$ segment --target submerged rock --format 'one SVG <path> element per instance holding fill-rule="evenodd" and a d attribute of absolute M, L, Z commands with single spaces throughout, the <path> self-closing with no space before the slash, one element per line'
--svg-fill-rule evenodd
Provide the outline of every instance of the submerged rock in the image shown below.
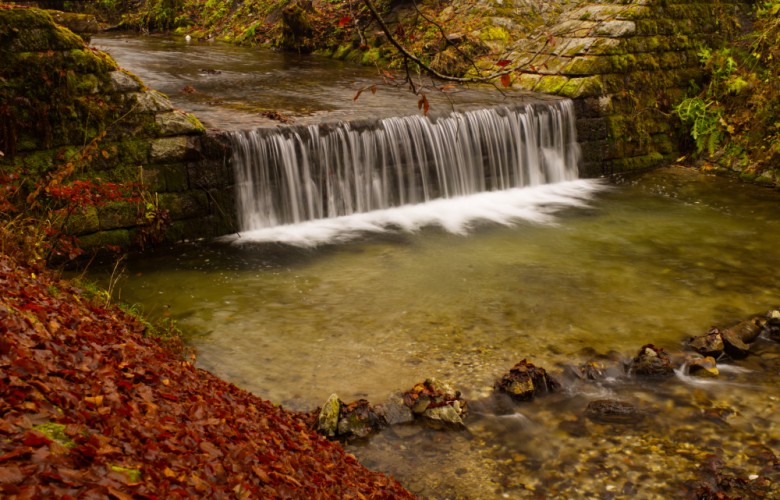
<path fill-rule="evenodd" d="M 596 400 L 589 403 L 585 411 L 585 416 L 592 420 L 599 422 L 614 423 L 630 423 L 640 420 L 644 416 L 631 404 L 623 401 L 607 399 Z"/>
<path fill-rule="evenodd" d="M 499 390 L 508 394 L 517 400 L 530 400 L 539 395 L 553 392 L 560 388 L 560 384 L 555 379 L 548 375 L 545 369 L 536 366 L 524 359 L 513 367 L 499 380 L 495 383 L 494 387 Z"/>
<path fill-rule="evenodd" d="M 647 344 L 641 347 L 636 357 L 631 360 L 627 366 L 627 372 L 637 376 L 654 378 L 671 376 L 675 373 L 671 363 L 671 357 L 661 348 L 657 347 L 652 344 Z"/>

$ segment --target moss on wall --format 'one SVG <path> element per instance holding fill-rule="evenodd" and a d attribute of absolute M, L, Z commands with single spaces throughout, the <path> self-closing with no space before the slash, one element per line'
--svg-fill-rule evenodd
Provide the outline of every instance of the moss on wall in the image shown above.
<path fill-rule="evenodd" d="M 211 206 L 203 187 L 191 183 L 188 174 L 191 165 L 204 160 L 200 139 L 205 129 L 194 116 L 174 110 L 166 96 L 145 88 L 138 78 L 120 69 L 110 56 L 88 47 L 80 37 L 58 24 L 43 10 L 24 8 L 0 8 L 0 165 L 0 172 L 12 172 L 23 176 L 28 189 L 68 164 L 74 165 L 69 180 L 88 180 L 141 185 L 143 198 L 150 199 L 157 193 L 162 196 L 173 220 L 207 218 L 212 225 L 230 226 L 229 222 L 214 223 L 217 213 L 233 213 L 232 207 Z M 123 202 L 90 209 L 73 217 L 65 229 L 79 236 L 85 246 L 118 245 L 122 247 L 133 247 L 134 239 L 149 222 L 145 217 L 143 203 Z M 187 225 L 193 232 L 180 235 L 189 239 L 215 232 L 201 222 Z M 224 188 L 227 176 L 215 179 L 209 181 Z M 213 154 L 224 155 L 224 151 L 211 148 Z"/>

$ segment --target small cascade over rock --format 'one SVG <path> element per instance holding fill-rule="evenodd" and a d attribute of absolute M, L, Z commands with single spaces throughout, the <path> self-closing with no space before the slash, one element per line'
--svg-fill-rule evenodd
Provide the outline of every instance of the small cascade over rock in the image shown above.
<path fill-rule="evenodd" d="M 433 200 L 578 179 L 579 154 L 572 101 L 560 101 L 507 106 L 453 113 L 438 117 L 408 116 L 302 126 L 283 126 L 231 132 L 241 231 L 247 231 L 421 203 Z"/>

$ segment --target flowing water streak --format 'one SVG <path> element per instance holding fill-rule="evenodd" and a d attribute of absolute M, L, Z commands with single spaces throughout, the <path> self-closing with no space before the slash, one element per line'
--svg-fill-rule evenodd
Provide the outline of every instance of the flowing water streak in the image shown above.
<path fill-rule="evenodd" d="M 458 112 L 434 119 L 417 115 L 369 121 L 311 125 L 306 127 L 288 126 L 231 132 L 238 196 L 240 227 L 244 232 L 424 203 L 441 198 L 455 198 L 479 193 L 576 180 L 579 155 L 572 101 L 565 100 L 552 103 L 540 103 Z"/>

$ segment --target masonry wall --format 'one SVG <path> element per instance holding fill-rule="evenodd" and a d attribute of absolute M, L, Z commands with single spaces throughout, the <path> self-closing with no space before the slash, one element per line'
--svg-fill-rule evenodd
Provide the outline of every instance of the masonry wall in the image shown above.
<path fill-rule="evenodd" d="M 21 171 L 39 178 L 66 162 L 75 164 L 74 178 L 95 179 L 120 183 L 142 183 L 146 191 L 141 203 L 115 203 L 93 209 L 69 222 L 68 230 L 79 236 L 84 247 L 115 245 L 127 248 L 148 243 L 162 214 L 167 218 L 166 230 L 159 235 L 166 241 L 216 236 L 233 230 L 234 208 L 231 170 L 226 164 L 226 147 L 218 137 L 205 135 L 203 126 L 194 116 L 175 110 L 165 96 L 145 87 L 137 77 L 119 68 L 108 55 L 89 48 L 79 36 L 54 22 L 50 14 L 37 9 L 11 8 L 0 11 L 0 169 Z"/>
<path fill-rule="evenodd" d="M 517 59 L 526 66 L 515 84 L 530 90 L 570 97 L 575 100 L 578 119 L 578 131 L 585 159 L 581 169 L 583 174 L 591 176 L 649 168 L 674 160 L 680 155 L 681 144 L 688 139 L 673 113 L 673 105 L 680 102 L 693 85 L 701 84 L 706 76 L 700 62 L 700 48 L 718 46 L 731 39 L 738 30 L 738 19 L 745 5 L 741 2 L 728 0 L 629 0 L 586 3 L 563 13 L 558 20 L 536 44 L 528 46 Z"/>

